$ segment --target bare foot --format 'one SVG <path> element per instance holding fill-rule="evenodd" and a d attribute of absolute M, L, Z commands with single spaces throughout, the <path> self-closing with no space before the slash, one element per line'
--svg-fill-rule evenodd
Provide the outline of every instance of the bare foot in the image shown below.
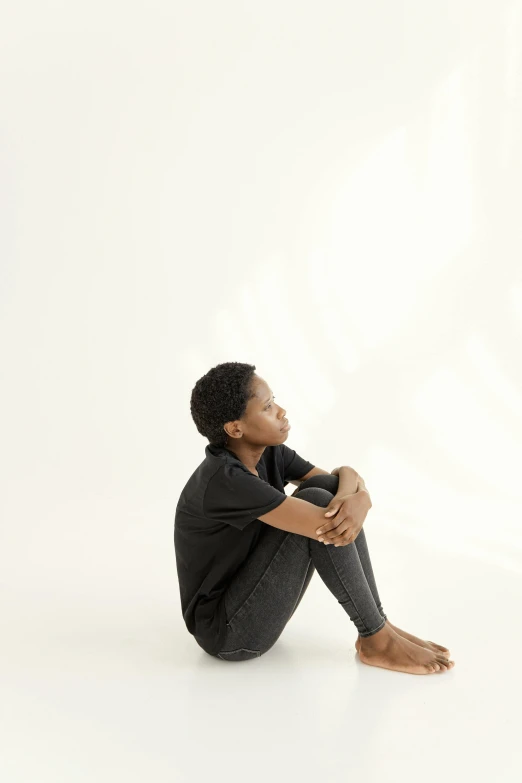
<path fill-rule="evenodd" d="M 361 661 L 367 664 L 406 673 L 419 674 L 428 674 L 438 672 L 442 673 L 454 666 L 454 661 L 448 659 L 439 652 L 424 648 L 402 637 L 386 624 L 383 628 L 375 634 L 368 637 L 359 637 L 358 653 Z"/>
<path fill-rule="evenodd" d="M 444 656 L 449 660 L 451 656 L 449 649 L 430 641 L 423 640 L 418 637 L 403 630 L 394 625 L 387 619 L 385 624 L 391 628 L 400 636 L 423 648 L 431 650 Z M 359 653 L 360 643 L 360 637 L 358 637 L 355 644 L 356 649 Z"/>

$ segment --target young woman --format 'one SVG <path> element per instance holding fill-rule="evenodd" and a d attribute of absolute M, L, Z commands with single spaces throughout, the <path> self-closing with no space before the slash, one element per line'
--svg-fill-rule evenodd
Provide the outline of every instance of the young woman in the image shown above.
<path fill-rule="evenodd" d="M 174 540 L 182 613 L 187 628 L 204 651 L 223 660 L 242 661 L 261 656 L 274 645 L 303 597 L 315 570 L 359 631 L 355 647 L 362 663 L 413 674 L 443 673 L 454 666 L 447 648 L 403 631 L 386 618 L 378 593 L 362 524 L 372 504 L 363 480 L 354 469 L 344 466 L 329 472 L 313 465 L 285 444 L 290 428 L 285 409 L 276 403 L 271 388 L 249 363 L 229 362 L 217 365 L 197 381 L 191 396 L 191 413 L 198 431 L 209 440 L 204 459 L 185 484 L 176 507 Z M 283 490 L 289 481 L 299 488 L 290 497 Z"/>

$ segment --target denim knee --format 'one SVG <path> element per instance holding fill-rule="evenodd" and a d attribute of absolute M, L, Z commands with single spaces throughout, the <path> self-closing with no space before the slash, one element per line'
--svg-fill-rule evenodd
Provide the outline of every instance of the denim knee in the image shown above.
<path fill-rule="evenodd" d="M 323 507 L 327 507 L 331 500 L 334 494 L 326 489 L 321 487 L 310 486 L 312 487 L 306 487 L 295 496 L 299 499 L 302 499 L 315 505 Z"/>
<path fill-rule="evenodd" d="M 339 477 L 331 474 L 318 474 L 320 475 L 313 476 L 299 484 L 299 494 L 302 489 L 315 487 L 325 489 L 334 495 L 338 492 Z"/>

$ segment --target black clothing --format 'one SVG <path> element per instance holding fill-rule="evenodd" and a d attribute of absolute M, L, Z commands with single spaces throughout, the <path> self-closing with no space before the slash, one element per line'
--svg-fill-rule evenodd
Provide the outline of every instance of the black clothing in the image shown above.
<path fill-rule="evenodd" d="M 230 581 L 255 547 L 263 522 L 257 518 L 279 506 L 287 496 L 283 489 L 290 480 L 300 479 L 315 466 L 284 444 L 266 447 L 256 467 L 259 476 L 253 475 L 230 449 L 209 445 L 205 449 L 205 458 L 187 481 L 176 506 L 174 533 L 174 544 L 183 618 L 188 629 L 202 648 L 211 654 L 216 654 L 221 648 L 226 632 L 226 619 L 223 596 Z"/>

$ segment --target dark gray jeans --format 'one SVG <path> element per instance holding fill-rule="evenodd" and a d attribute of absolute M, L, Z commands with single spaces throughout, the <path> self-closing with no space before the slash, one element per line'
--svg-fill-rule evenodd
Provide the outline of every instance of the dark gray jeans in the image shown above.
<path fill-rule="evenodd" d="M 386 618 L 379 597 L 363 528 L 353 543 L 342 546 L 327 545 L 305 536 L 288 532 L 264 523 L 257 545 L 247 560 L 236 573 L 224 596 L 227 625 L 227 633 L 222 650 L 216 656 L 224 660 L 241 661 L 261 656 L 274 645 L 299 604 L 316 569 L 321 578 L 354 623 L 360 636 L 370 636 L 383 628 Z M 338 476 L 322 474 L 300 483 L 297 497 L 325 508 L 338 490 Z"/>

